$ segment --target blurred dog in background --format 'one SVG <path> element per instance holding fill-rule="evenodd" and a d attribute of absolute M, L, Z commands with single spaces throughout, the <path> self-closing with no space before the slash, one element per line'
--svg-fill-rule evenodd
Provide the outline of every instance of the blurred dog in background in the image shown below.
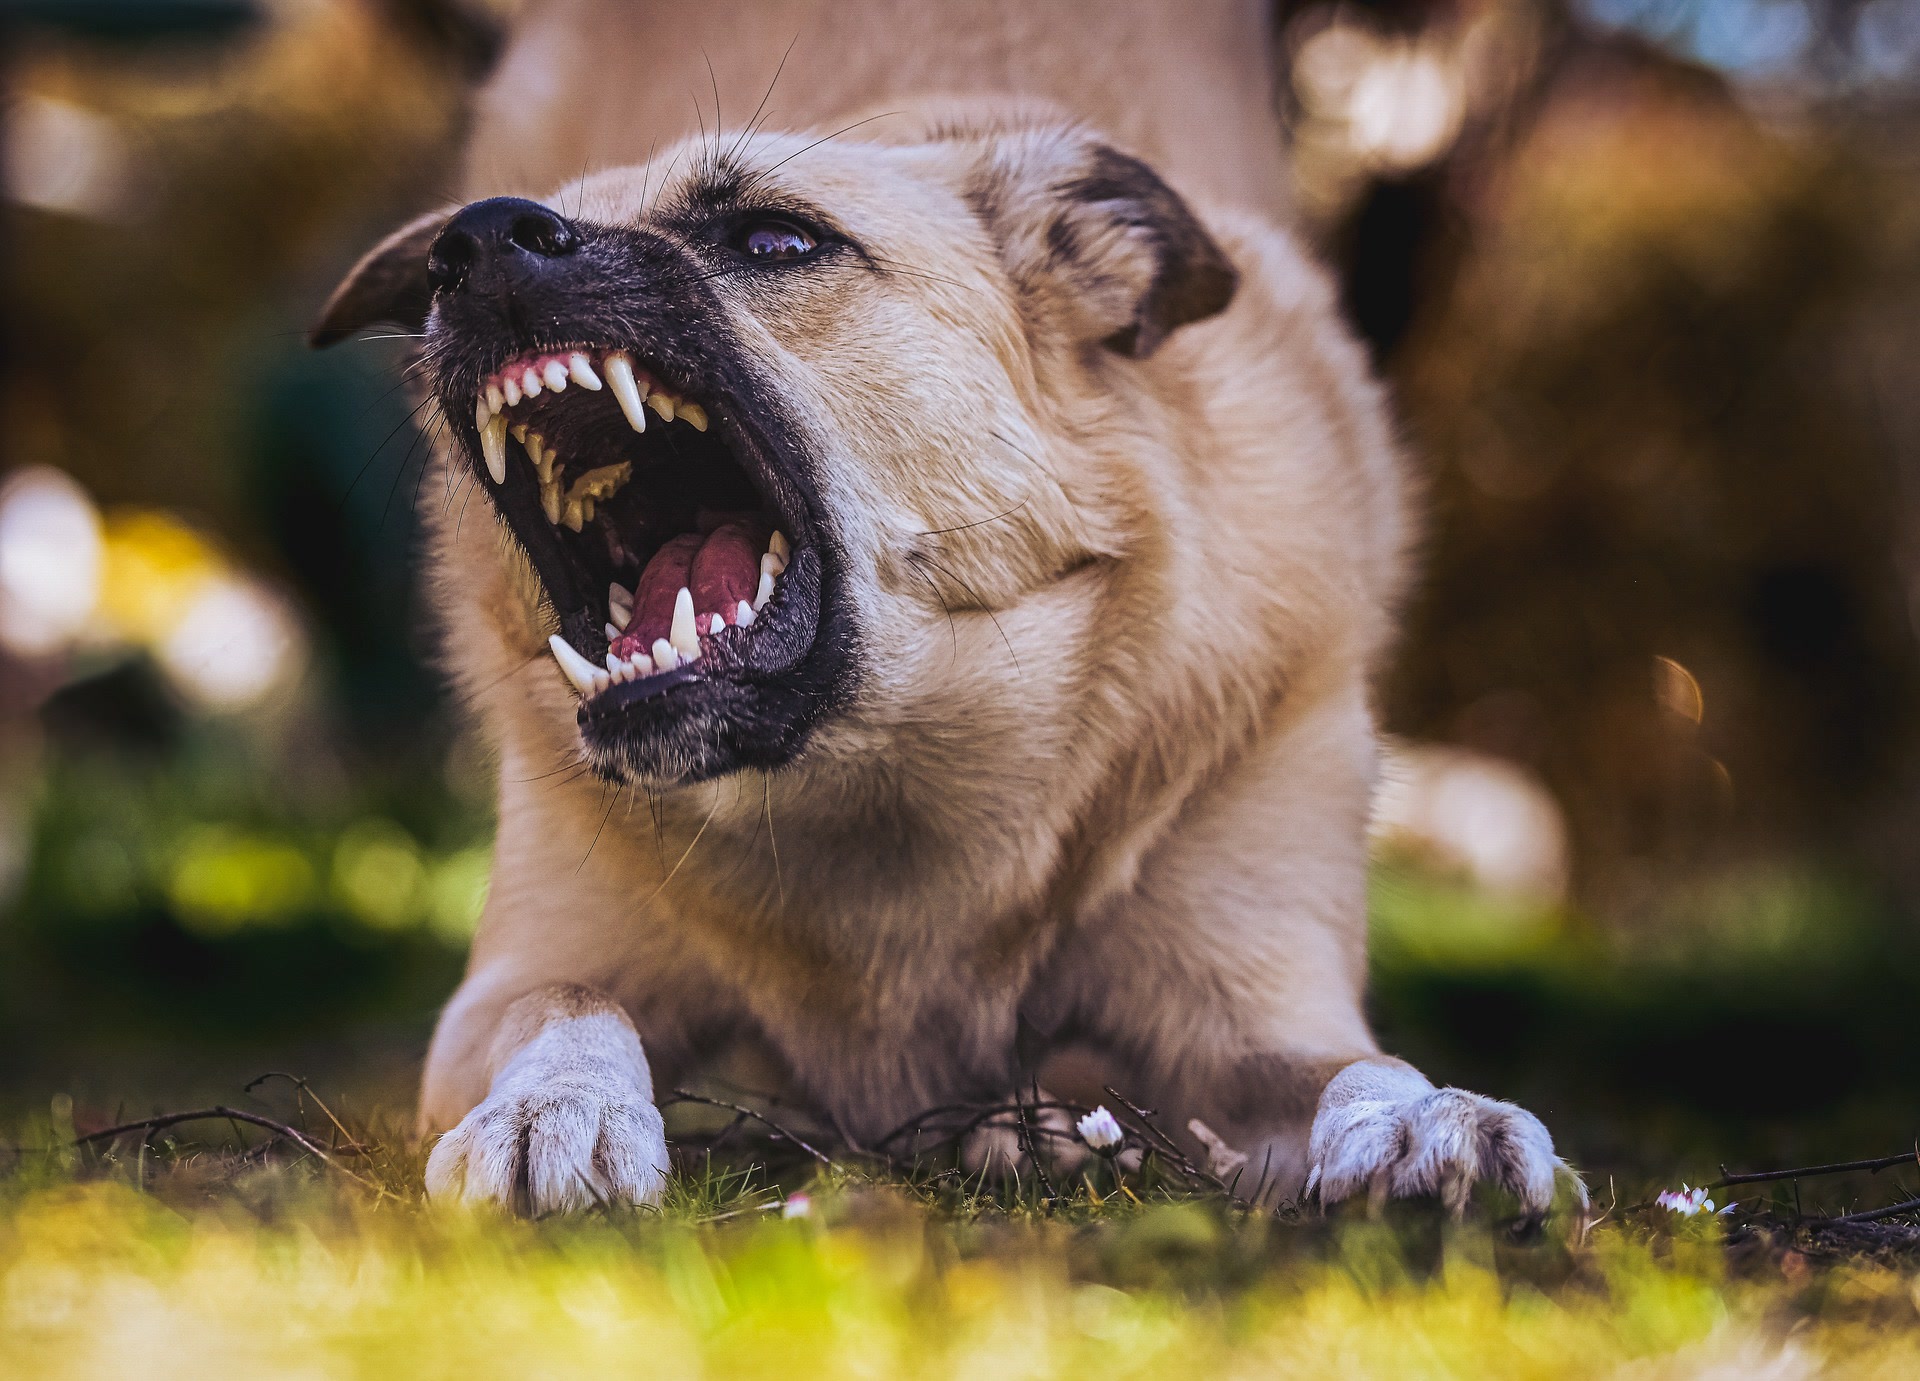
<path fill-rule="evenodd" d="M 1158 1106 L 1253 1197 L 1440 1194 L 1456 1211 L 1483 1179 L 1544 1214 L 1563 1166 L 1530 1113 L 1428 1080 L 1378 1051 L 1365 1022 L 1365 829 L 1377 758 L 1368 682 L 1390 638 L 1410 540 L 1408 501 L 1383 402 L 1320 274 L 1288 233 L 1266 6 L 1246 0 L 1085 10 L 1053 0 L 688 6 L 577 1 L 532 7 L 480 103 L 465 176 L 472 202 L 402 226 L 347 277 L 315 330 L 322 344 L 383 320 L 422 332 L 423 377 L 450 423 L 446 458 L 486 499 L 429 509 L 447 662 L 489 728 L 501 762 L 496 870 L 467 977 L 436 1032 L 421 1099 L 432 1192 L 548 1210 L 659 1197 L 668 1163 L 653 1087 L 730 1044 L 750 1043 L 852 1144 L 868 1144 L 927 1107 L 1046 1086 L 1069 1100 L 1109 1082 Z"/>

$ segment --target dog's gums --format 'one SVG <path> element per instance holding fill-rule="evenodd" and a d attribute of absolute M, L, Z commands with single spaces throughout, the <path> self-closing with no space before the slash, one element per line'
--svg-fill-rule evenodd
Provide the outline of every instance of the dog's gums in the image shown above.
<path fill-rule="evenodd" d="M 579 535 L 572 553 L 586 565 L 606 568 L 605 664 L 598 666 L 559 633 L 549 639 L 553 655 L 570 682 L 585 698 L 691 665 L 722 636 L 740 637 L 776 597 L 792 548 L 736 463 L 708 442 L 709 419 L 705 406 L 663 386 L 625 350 L 585 347 L 521 354 L 497 369 L 476 389 L 475 418 L 482 458 L 497 491 L 508 483 L 510 439 L 538 481 L 540 509 L 549 528 Z M 657 421 L 649 434 L 648 410 Z"/>

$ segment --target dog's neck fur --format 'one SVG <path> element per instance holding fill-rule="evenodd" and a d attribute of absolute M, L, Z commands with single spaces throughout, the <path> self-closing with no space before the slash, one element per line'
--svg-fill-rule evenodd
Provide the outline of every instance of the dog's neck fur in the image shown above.
<path fill-rule="evenodd" d="M 481 99 L 466 181 L 474 195 L 515 192 L 538 196 L 584 171 L 644 161 L 683 136 L 762 119 L 769 128 L 830 130 L 872 116 L 861 137 L 887 140 L 886 111 L 935 95 L 1021 97 L 1052 103 L 1110 135 L 1188 190 L 1222 203 L 1278 216 L 1287 205 L 1284 145 L 1273 89 L 1271 6 L 1264 0 L 1117 0 L 1092 8 L 1073 0 L 973 0 L 949 4 L 880 0 L 827 4 L 817 0 L 710 0 L 695 6 L 668 0 L 567 0 L 527 8 L 500 71 Z"/>

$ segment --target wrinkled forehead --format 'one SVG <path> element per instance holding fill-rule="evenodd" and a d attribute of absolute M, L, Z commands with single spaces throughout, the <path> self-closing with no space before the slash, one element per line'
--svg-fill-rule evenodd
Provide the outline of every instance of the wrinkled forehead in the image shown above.
<path fill-rule="evenodd" d="M 806 133 L 721 134 L 687 138 L 640 163 L 595 171 L 555 191 L 547 203 L 572 218 L 601 224 L 690 228 L 719 216 L 755 211 L 809 214 L 851 234 L 873 233 L 891 224 L 935 221 L 963 209 L 961 160 L 954 146 L 938 142 L 891 144 L 845 135 Z"/>

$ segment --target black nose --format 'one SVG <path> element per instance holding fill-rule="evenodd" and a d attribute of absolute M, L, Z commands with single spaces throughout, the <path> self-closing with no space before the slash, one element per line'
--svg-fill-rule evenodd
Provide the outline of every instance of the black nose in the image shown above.
<path fill-rule="evenodd" d="M 530 282 L 555 260 L 573 253 L 580 242 L 576 231 L 562 216 L 542 205 L 522 198 L 496 197 L 468 204 L 448 221 L 428 250 L 428 282 L 434 291 L 456 291 L 470 284 L 506 290 Z"/>

